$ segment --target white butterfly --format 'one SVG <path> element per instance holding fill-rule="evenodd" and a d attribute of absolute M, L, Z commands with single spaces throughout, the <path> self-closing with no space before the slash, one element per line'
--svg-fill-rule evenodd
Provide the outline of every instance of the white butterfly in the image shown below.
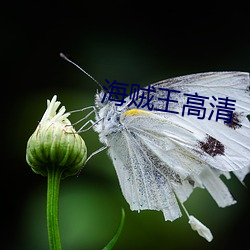
<path fill-rule="evenodd" d="M 166 220 L 173 221 L 182 215 L 177 200 L 181 203 L 185 202 L 195 187 L 206 188 L 220 207 L 224 207 L 236 203 L 228 189 L 219 176 L 224 174 L 228 179 L 232 171 L 241 182 L 250 170 L 250 123 L 247 117 L 250 113 L 250 103 L 249 74 L 239 72 L 212 72 L 190 75 L 164 80 L 151 85 L 156 88 L 164 88 L 177 90 L 183 93 L 208 97 L 227 98 L 236 100 L 231 124 L 226 123 L 221 119 L 217 121 L 213 119 L 208 120 L 210 114 L 213 109 L 209 102 L 205 102 L 206 114 L 204 119 L 197 119 L 197 116 L 187 115 L 187 111 L 181 116 L 183 106 L 186 102 L 186 97 L 177 93 L 171 92 L 171 99 L 179 102 L 169 102 L 168 110 L 176 110 L 179 114 L 157 111 L 149 111 L 146 107 L 142 109 L 137 109 L 132 106 L 128 107 L 129 100 L 121 106 L 116 106 L 114 102 L 101 103 L 104 91 L 96 95 L 96 106 L 97 110 L 96 119 L 97 123 L 93 127 L 98 134 L 101 142 L 108 147 L 108 152 L 112 160 L 118 176 L 122 192 L 132 210 L 161 210 Z M 188 215 L 192 227 L 208 240 L 212 240 L 212 236 L 209 230 L 197 220 Z M 163 107 L 163 102 L 157 95 L 151 102 L 155 107 Z M 168 92 L 161 91 L 160 97 L 166 100 Z"/>
<path fill-rule="evenodd" d="M 210 72 L 173 78 L 161 81 L 151 85 L 157 89 L 162 88 L 180 91 L 171 93 L 168 109 L 180 113 L 178 114 L 153 110 L 149 111 L 147 106 L 137 109 L 134 105 L 129 106 L 129 97 L 125 98 L 126 103 L 118 107 L 115 102 L 107 101 L 107 96 L 102 104 L 102 100 L 107 93 L 103 91 L 96 94 L 95 104 L 96 122 L 91 121 L 94 129 L 99 135 L 100 140 L 108 150 L 116 171 L 123 194 L 130 206 L 131 210 L 161 210 L 166 220 L 172 221 L 182 216 L 179 205 L 180 203 L 189 218 L 189 222 L 192 228 L 209 241 L 211 241 L 213 237 L 209 229 L 187 212 L 183 204 L 196 187 L 206 188 L 220 208 L 236 203 L 220 176 L 224 175 L 229 178 L 232 171 L 242 183 L 246 174 L 250 172 L 250 123 L 247 117 L 250 113 L 250 93 L 249 74 L 241 72 Z M 228 98 L 236 101 L 231 123 L 227 123 L 222 119 L 216 120 L 215 112 L 210 118 L 212 111 L 216 111 L 210 103 L 218 104 L 218 98 Z M 197 115 L 188 115 L 188 106 L 182 117 L 183 106 L 187 104 L 187 98 L 184 94 L 210 97 L 204 101 L 204 119 L 199 119 Z M 159 91 L 149 103 L 157 109 L 164 109 L 169 91 Z M 144 99 L 141 106 L 145 105 L 146 99 Z"/>

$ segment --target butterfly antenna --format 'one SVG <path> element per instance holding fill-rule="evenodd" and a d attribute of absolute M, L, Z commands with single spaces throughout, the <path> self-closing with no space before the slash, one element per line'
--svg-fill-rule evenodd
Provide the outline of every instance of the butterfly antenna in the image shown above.
<path fill-rule="evenodd" d="M 84 70 L 78 65 L 67 57 L 67 56 L 62 53 L 60 53 L 60 57 L 67 61 L 76 67 L 90 78 L 100 87 L 103 92 L 104 90 L 102 86 L 97 80 Z"/>

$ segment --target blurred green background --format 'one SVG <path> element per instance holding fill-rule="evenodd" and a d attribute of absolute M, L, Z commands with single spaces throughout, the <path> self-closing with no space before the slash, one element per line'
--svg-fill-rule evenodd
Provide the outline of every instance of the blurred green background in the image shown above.
<path fill-rule="evenodd" d="M 56 94 L 68 111 L 92 105 L 97 87 L 93 81 L 58 56 L 62 52 L 68 55 L 101 83 L 106 84 L 104 79 L 115 80 L 125 83 L 136 83 L 144 86 L 170 77 L 199 72 L 229 70 L 249 71 L 250 65 L 249 20 L 247 10 L 243 5 L 228 2 L 226 7 L 210 2 L 201 6 L 168 2 L 103 1 L 99 2 L 51 1 L 34 2 L 16 1 L 1 4 L 1 39 L 2 135 L 2 205 L 1 249 L 47 250 L 48 246 L 46 226 L 46 178 L 34 174 L 25 161 L 26 144 L 29 137 L 34 131 L 46 108 L 46 100 Z M 210 228 L 215 238 L 209 243 L 192 231 L 185 216 L 173 222 L 165 222 L 161 212 L 153 211 L 132 212 L 122 196 L 114 168 L 106 153 L 102 152 L 90 160 L 79 177 L 70 177 L 62 181 L 60 193 L 60 225 L 63 250 L 102 249 L 113 235 L 119 223 L 121 215 L 121 206 L 125 209 L 126 215 L 125 224 L 121 235 L 114 249 L 225 249 L 233 245 L 241 249 L 248 249 L 249 225 L 249 189 L 240 184 L 234 177 L 226 182 L 237 201 L 236 205 L 223 209 L 218 207 L 205 190 L 196 190 L 186 203 L 187 210 Z M 87 146 L 89 154 L 102 146 L 93 130 L 82 134 Z M 77 121 L 82 114 L 71 116 L 71 121 Z M 250 176 L 245 180 L 246 186 L 250 187 Z"/>

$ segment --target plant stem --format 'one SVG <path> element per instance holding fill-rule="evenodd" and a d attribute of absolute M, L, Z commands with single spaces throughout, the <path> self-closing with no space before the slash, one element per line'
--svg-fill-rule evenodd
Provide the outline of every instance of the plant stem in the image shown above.
<path fill-rule="evenodd" d="M 50 250 L 61 250 L 60 234 L 59 227 L 59 210 L 58 212 L 59 204 L 59 193 L 60 183 L 62 172 L 62 170 L 58 167 L 49 167 L 48 170 L 47 194 L 47 223 L 48 235 Z"/>

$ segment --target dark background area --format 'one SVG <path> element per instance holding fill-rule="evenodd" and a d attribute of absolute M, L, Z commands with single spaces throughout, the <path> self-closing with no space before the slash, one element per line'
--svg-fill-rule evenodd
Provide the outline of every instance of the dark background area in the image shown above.
<path fill-rule="evenodd" d="M 25 161 L 26 144 L 29 137 L 34 131 L 46 108 L 46 99 L 51 99 L 55 93 L 68 111 L 92 105 L 97 87 L 93 81 L 59 57 L 59 52 L 64 52 L 100 82 L 105 85 L 104 79 L 115 80 L 126 83 L 136 83 L 144 86 L 170 77 L 199 72 L 229 70 L 249 72 L 250 66 L 249 19 L 248 6 L 236 2 L 219 5 L 216 1 L 188 4 L 164 2 L 107 1 L 77 2 L 72 1 L 64 2 L 56 1 L 28 2 L 21 1 L 1 4 L 1 76 L 2 96 L 1 100 L 2 114 L 2 189 L 2 220 L 1 241 L 2 249 L 48 249 L 45 208 L 46 202 L 46 178 L 34 174 Z M 120 238 L 114 249 L 225 249 L 233 245 L 241 249 L 248 249 L 247 242 L 249 234 L 249 189 L 240 184 L 234 177 L 226 182 L 238 202 L 234 206 L 222 209 L 218 207 L 205 190 L 196 190 L 187 202 L 187 210 L 210 228 L 215 238 L 210 244 L 191 230 L 185 216 L 173 222 L 165 222 L 161 212 L 153 211 L 131 212 L 121 193 L 115 171 L 104 151 L 89 161 L 79 177 L 70 177 L 62 182 L 60 197 L 60 224 L 63 250 L 100 249 L 107 243 L 114 233 L 120 221 L 121 207 L 125 208 L 126 216 L 125 225 Z M 90 131 L 82 135 L 87 145 L 89 154 L 101 146 L 95 133 Z M 71 117 L 72 122 L 79 119 L 79 114 Z M 245 180 L 246 186 L 250 186 L 249 176 Z"/>

